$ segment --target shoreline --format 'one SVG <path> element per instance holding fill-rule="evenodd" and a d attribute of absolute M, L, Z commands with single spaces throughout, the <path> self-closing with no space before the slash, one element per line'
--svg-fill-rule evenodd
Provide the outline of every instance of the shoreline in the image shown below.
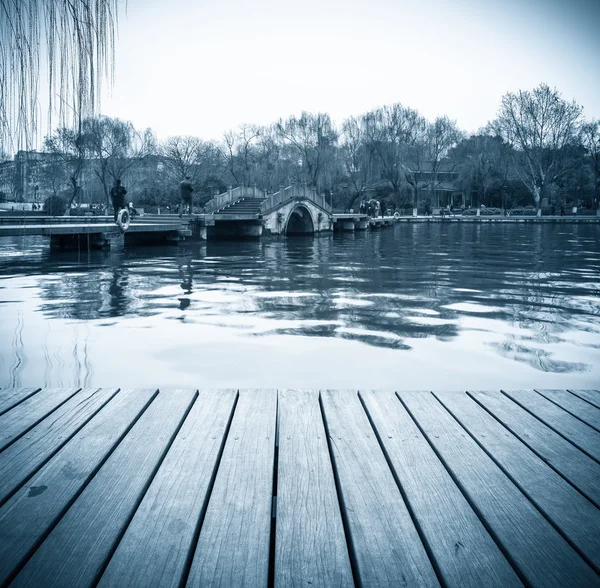
<path fill-rule="evenodd" d="M 394 218 L 394 222 L 419 222 L 450 223 L 454 222 L 477 223 L 529 223 L 552 224 L 600 224 L 600 217 L 548 217 L 526 216 L 488 216 L 473 216 L 468 217 L 458 216 L 442 217 L 438 216 L 434 217 L 419 216 L 415 217 L 411 216 L 402 216 L 398 218 Z"/>

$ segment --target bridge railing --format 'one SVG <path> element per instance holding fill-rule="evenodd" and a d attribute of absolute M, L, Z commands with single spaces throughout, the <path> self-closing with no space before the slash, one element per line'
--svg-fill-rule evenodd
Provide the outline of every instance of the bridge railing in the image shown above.
<path fill-rule="evenodd" d="M 255 186 L 251 187 L 245 186 L 238 186 L 238 187 L 230 189 L 207 202 L 204 208 L 206 213 L 211 213 L 221 208 L 226 205 L 235 201 L 243 197 L 262 198 L 266 197 L 266 193 Z"/>
<path fill-rule="evenodd" d="M 307 200 L 322 208 L 331 214 L 331 205 L 326 200 L 324 196 L 317 194 L 315 190 L 304 185 L 291 185 L 267 197 L 261 204 L 261 213 L 267 212 L 291 200 L 298 199 L 302 199 Z"/>

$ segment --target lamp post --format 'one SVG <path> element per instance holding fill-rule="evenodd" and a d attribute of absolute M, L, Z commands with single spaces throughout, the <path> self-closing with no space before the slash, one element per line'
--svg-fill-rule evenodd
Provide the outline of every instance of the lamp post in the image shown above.
<path fill-rule="evenodd" d="M 157 167 L 157 173 L 160 177 L 162 181 L 162 173 L 164 169 L 164 166 L 162 162 L 158 162 Z M 157 213 L 160 214 L 160 207 L 157 203 Z M 159 195 L 157 199 L 157 202 L 161 202 L 160 195 Z M 158 190 L 160 191 L 161 187 L 160 182 L 159 183 Z"/>

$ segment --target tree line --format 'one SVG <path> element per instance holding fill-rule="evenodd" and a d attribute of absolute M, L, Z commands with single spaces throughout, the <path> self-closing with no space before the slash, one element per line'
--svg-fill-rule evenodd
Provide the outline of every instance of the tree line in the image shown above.
<path fill-rule="evenodd" d="M 177 185 L 187 175 L 195 187 L 196 205 L 200 206 L 231 185 L 255 185 L 270 192 L 292 183 L 303 183 L 326 195 L 336 209 L 355 208 L 360 200 L 373 197 L 400 208 L 414 208 L 439 200 L 439 190 L 470 195 L 469 203 L 494 207 L 535 206 L 540 212 L 543 206 L 577 205 L 596 209 L 600 200 L 600 121 L 584 119 L 581 105 L 563 99 L 559 91 L 543 84 L 532 90 L 504 94 L 495 119 L 474 135 L 468 136 L 446 115 L 431 121 L 412 108 L 395 103 L 346 119 L 337 128 L 328 114 L 304 112 L 267 126 L 245 124 L 223 134 L 221 141 L 206 141 L 194 136 L 176 136 L 158 142 L 151 129 L 138 130 L 129 122 L 104 116 L 85 118 L 75 127 L 61 126 L 44 140 L 44 151 L 49 157 L 39 180 L 71 204 L 85 191 L 95 201 L 108 203 L 110 187 L 118 177 L 125 183 L 136 204 L 159 207 L 178 202 Z"/>

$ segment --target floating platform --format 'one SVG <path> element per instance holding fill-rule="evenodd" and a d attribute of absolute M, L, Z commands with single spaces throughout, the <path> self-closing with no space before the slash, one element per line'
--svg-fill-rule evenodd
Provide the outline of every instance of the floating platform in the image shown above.
<path fill-rule="evenodd" d="M 0 389 L 0 586 L 60 586 L 227 586 L 268 587 L 425 586 L 429 587 L 600 586 L 600 391 L 573 390 L 438 392 L 254 390 L 56 389 Z"/>

